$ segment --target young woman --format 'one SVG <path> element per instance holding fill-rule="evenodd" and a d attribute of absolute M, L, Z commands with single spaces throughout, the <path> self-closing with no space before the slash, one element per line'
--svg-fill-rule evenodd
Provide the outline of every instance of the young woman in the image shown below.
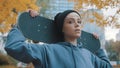
<path fill-rule="evenodd" d="M 15 27 L 10 31 L 8 35 L 6 44 L 5 49 L 9 55 L 20 61 L 27 63 L 32 62 L 35 67 L 36 68 L 112 68 L 112 66 L 110 64 L 109 60 L 106 56 L 103 50 L 101 49 L 100 49 L 94 54 L 87 50 L 83 48 L 81 44 L 79 43 L 77 43 L 77 38 L 79 38 L 81 34 L 81 18 L 79 13 L 73 10 L 66 10 L 65 12 L 59 13 L 55 16 L 55 20 L 54 20 L 57 25 L 59 32 L 60 30 L 61 37 L 62 35 L 64 39 L 63 42 L 60 42 L 52 44 L 42 44 L 44 45 L 35 44 L 25 43 L 25 38 L 20 31 L 19 28 Z"/>

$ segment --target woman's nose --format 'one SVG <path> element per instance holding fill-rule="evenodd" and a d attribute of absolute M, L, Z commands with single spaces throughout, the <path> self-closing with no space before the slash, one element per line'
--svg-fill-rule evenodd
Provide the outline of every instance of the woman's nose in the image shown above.
<path fill-rule="evenodd" d="M 75 25 L 75 27 L 79 27 L 80 26 L 78 22 L 76 20 Z"/>

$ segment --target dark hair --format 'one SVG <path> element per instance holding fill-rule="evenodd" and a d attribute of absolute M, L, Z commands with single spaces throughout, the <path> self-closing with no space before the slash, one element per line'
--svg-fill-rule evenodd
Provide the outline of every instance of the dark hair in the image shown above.
<path fill-rule="evenodd" d="M 62 31 L 63 26 L 64 22 L 64 20 L 69 13 L 75 12 L 76 13 L 81 17 L 79 13 L 77 11 L 73 10 L 67 10 L 61 13 L 58 13 L 54 18 L 54 22 L 56 23 L 59 30 L 60 31 Z"/>
<path fill-rule="evenodd" d="M 56 25 L 60 34 L 61 37 L 64 37 L 62 30 L 63 28 L 64 20 L 68 14 L 72 13 L 73 12 L 77 13 L 80 17 L 81 17 L 79 13 L 77 11 L 73 10 L 67 10 L 63 12 L 61 12 L 57 14 L 56 15 L 54 18 L 54 23 L 56 23 Z"/>

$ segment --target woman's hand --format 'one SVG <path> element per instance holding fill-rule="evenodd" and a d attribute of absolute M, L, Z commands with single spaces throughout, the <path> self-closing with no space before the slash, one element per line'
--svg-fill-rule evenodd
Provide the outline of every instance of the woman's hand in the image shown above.
<path fill-rule="evenodd" d="M 93 36 L 97 39 L 99 39 L 99 36 L 95 33 L 93 33 Z"/>
<path fill-rule="evenodd" d="M 39 15 L 40 14 L 36 11 L 31 9 L 28 9 L 27 12 L 29 12 L 31 17 L 35 17 Z"/>

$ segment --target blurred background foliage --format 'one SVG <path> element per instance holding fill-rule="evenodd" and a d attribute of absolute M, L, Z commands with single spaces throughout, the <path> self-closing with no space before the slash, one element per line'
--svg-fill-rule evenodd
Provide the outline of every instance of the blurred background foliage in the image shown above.
<path fill-rule="evenodd" d="M 50 5 L 51 1 L 53 5 L 54 4 L 57 2 L 53 2 L 56 0 L 11 0 L 13 1 L 9 0 L 0 0 L 0 14 L 1 12 L 0 19 L 0 31 L 1 33 L 5 33 L 9 31 L 8 30 L 11 28 L 11 24 L 15 24 L 16 23 L 16 19 L 19 13 L 22 12 L 26 11 L 28 9 L 32 9 L 40 12 L 41 15 L 46 17 L 48 16 L 52 16 L 47 14 L 46 15 L 46 11 L 51 7 Z M 92 11 L 92 15 L 96 18 L 87 18 L 88 21 L 92 23 L 95 22 L 100 26 L 106 27 L 104 26 L 109 25 L 110 25 L 114 27 L 118 28 L 120 27 L 120 23 L 118 21 L 119 17 L 118 17 L 120 14 L 120 0 L 81 0 L 83 1 L 79 0 L 68 0 L 68 2 L 74 2 L 74 8 L 72 8 L 80 12 L 83 11 L 81 15 L 82 15 L 83 19 L 85 15 L 86 16 L 89 16 L 89 14 L 87 10 L 84 10 L 85 8 L 90 6 L 93 7 L 95 8 L 93 9 L 102 10 L 106 10 L 110 8 L 115 8 L 117 9 L 115 14 L 112 16 L 111 16 L 104 18 L 104 15 L 99 14 L 98 12 Z M 55 8 L 51 11 L 55 11 L 56 8 Z M 67 6 L 70 4 L 65 5 Z M 63 8 L 65 7 L 60 7 Z M 87 15 L 85 14 L 88 13 Z"/>
<path fill-rule="evenodd" d="M 116 61 L 120 60 L 120 41 L 115 41 L 111 40 L 106 42 L 106 46 L 105 47 L 108 53 L 108 57 L 109 57 L 111 61 Z"/>

